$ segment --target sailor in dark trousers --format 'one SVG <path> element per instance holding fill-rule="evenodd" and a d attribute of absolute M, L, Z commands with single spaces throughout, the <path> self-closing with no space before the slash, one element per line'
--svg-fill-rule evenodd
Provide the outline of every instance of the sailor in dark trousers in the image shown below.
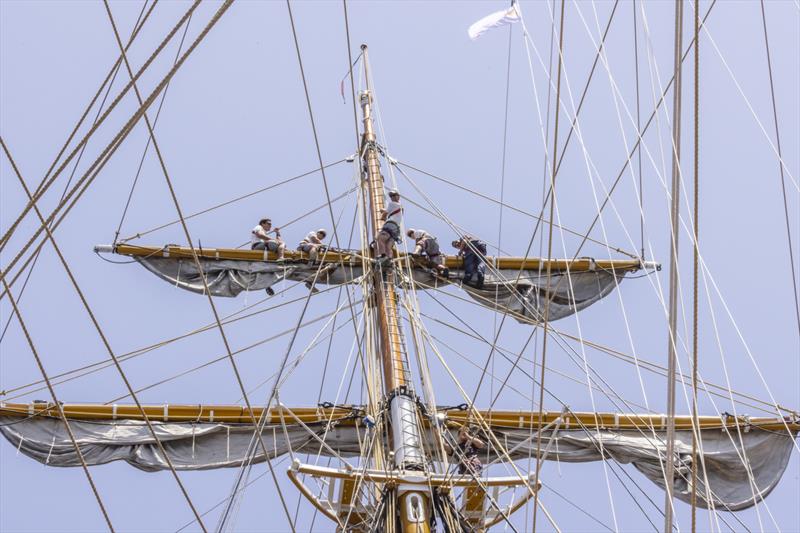
<path fill-rule="evenodd" d="M 458 461 L 458 474 L 464 475 L 479 476 L 484 468 L 479 456 L 479 451 L 485 448 L 485 443 L 476 436 L 475 428 L 471 428 L 463 424 L 459 429 L 456 441 L 456 448 L 445 442 L 445 451 L 450 455 L 455 455 Z"/>
<path fill-rule="evenodd" d="M 474 285 L 476 289 L 483 289 L 485 277 L 486 265 L 485 259 L 487 251 L 486 244 L 481 240 L 469 235 L 465 235 L 459 239 L 453 242 L 452 245 L 459 250 L 458 255 L 463 257 L 464 269 L 463 283 L 471 285 L 473 276 L 476 276 L 477 279 Z"/>

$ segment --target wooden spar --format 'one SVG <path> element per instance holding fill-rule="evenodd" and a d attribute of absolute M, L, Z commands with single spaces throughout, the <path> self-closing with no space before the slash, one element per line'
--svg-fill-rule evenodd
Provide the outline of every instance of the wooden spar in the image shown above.
<path fill-rule="evenodd" d="M 543 258 L 519 257 L 487 256 L 487 261 L 499 270 L 546 270 L 549 265 L 551 271 L 564 271 L 569 267 L 570 272 L 582 272 L 596 270 L 614 271 L 621 274 L 643 270 L 660 270 L 661 265 L 654 262 L 644 262 L 637 260 L 595 260 L 583 258 L 573 260 L 565 259 L 556 259 L 549 261 Z M 178 259 L 193 259 L 191 248 L 171 245 L 163 246 L 141 246 L 125 244 L 119 244 L 115 247 L 110 245 L 96 245 L 95 250 L 100 253 L 113 253 L 133 257 L 158 257 Z M 277 260 L 277 253 L 250 250 L 219 248 L 195 248 L 198 257 L 205 259 L 247 261 L 260 262 Z M 330 251 L 324 257 L 320 257 L 321 262 L 327 264 L 339 264 L 343 262 L 347 265 L 361 266 L 362 257 L 370 255 L 365 251 L 344 251 L 338 252 Z M 286 250 L 285 255 L 286 262 L 296 261 L 305 263 L 308 259 L 308 255 L 302 252 Z M 456 256 L 444 256 L 445 266 L 452 269 L 458 269 L 463 266 L 463 258 Z M 412 267 L 423 268 L 422 263 L 412 263 Z M 397 257 L 406 257 L 405 253 L 398 253 Z"/>
<path fill-rule="evenodd" d="M 665 429 L 665 415 L 644 413 L 576 412 L 546 411 L 543 416 L 542 427 L 550 426 L 560 418 L 562 430 L 584 428 L 590 429 L 633 430 L 653 427 L 657 430 Z M 252 424 L 252 419 L 244 406 L 235 405 L 158 404 L 142 406 L 151 421 L 180 423 L 180 422 Z M 361 406 L 270 408 L 266 424 L 281 424 L 281 409 L 284 419 L 295 418 L 307 424 L 336 421 L 337 426 L 355 426 L 353 414 L 361 412 Z M 784 418 L 770 417 L 698 416 L 700 430 L 712 430 L 742 428 L 758 428 L 771 431 L 783 431 L 800 432 L 800 413 Z M 134 404 L 62 404 L 66 418 L 72 420 L 113 421 L 141 420 L 141 414 Z M 539 429 L 538 411 L 490 410 L 477 413 L 495 430 L 512 429 Z M 16 403 L 0 402 L 0 416 L 16 418 L 41 417 L 59 418 L 58 409 L 50 402 Z M 468 420 L 471 412 L 458 409 L 449 409 L 441 411 L 452 425 L 459 426 Z M 692 415 L 675 416 L 676 430 L 689 431 L 692 427 Z M 264 408 L 253 407 L 257 419 L 261 417 Z M 429 427 L 428 421 L 423 419 L 423 427 Z"/>

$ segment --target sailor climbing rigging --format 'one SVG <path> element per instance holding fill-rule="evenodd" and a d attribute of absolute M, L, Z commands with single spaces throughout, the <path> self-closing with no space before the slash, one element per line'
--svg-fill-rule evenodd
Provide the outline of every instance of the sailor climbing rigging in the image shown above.
<path fill-rule="evenodd" d="M 388 194 L 389 199 L 381 213 L 381 217 L 384 223 L 376 237 L 376 257 L 380 260 L 392 259 L 393 255 L 394 242 L 401 242 L 400 233 L 400 225 L 402 218 L 403 207 L 400 203 L 400 193 L 395 189 L 391 189 Z"/>

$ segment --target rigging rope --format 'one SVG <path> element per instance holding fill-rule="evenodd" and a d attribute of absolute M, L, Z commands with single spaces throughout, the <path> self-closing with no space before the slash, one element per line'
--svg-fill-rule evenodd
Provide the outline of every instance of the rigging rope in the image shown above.
<path fill-rule="evenodd" d="M 506 80 L 504 114 L 501 169 L 500 184 L 500 194 L 498 231 L 497 244 L 499 250 L 502 246 L 503 212 L 507 151 L 509 106 L 510 86 L 512 51 L 513 24 L 508 26 L 508 36 Z M 495 312 L 493 317 L 495 337 L 495 344 L 499 337 L 497 323 L 497 316 Z M 493 346 L 490 355 L 492 370 L 494 370 L 494 359 L 492 355 L 494 348 Z M 499 296 L 499 286 L 495 287 L 495 301 Z M 493 396 L 493 381 L 490 381 L 490 396 Z M 515 4 L 512 0 L 512 6 Z"/>
<path fill-rule="evenodd" d="M 196 217 L 267 191 L 292 182 L 315 173 L 319 171 L 319 167 L 312 170 L 281 180 L 270 185 L 201 210 L 184 216 L 184 220 L 189 220 Z M 167 223 L 139 232 L 134 235 L 121 239 L 120 242 L 125 243 L 170 226 L 180 223 L 180 219 L 176 219 Z M 297 218 L 281 226 L 283 228 L 295 222 L 321 208 L 325 206 L 325 203 L 319 207 L 311 211 L 309 211 Z M 325 168 L 330 168 L 345 161 L 345 159 L 342 159 L 325 165 Z M 344 194 L 332 200 L 333 201 L 342 198 Z M 348 193 L 353 191 L 346 191 Z"/>
<path fill-rule="evenodd" d="M 33 199 L 25 207 L 14 222 L 0 239 L 0 251 L 2 251 L 19 224 L 33 206 L 34 201 L 38 201 L 77 153 L 105 120 L 130 89 L 134 81 L 140 77 L 192 13 L 199 4 L 201 0 L 195 0 L 188 10 L 162 41 L 139 70 L 133 80 L 127 84 L 110 105 L 99 119 L 85 135 L 51 177 L 44 182 L 33 195 Z M 92 170 L 113 147 L 125 137 L 130 130 L 131 122 L 135 122 L 140 117 L 143 110 L 139 109 L 131 118 L 98 157 L 84 176 L 79 180 L 80 184 Z M 156 91 L 160 91 L 164 82 L 157 87 Z M 172 74 L 178 69 L 173 66 Z M 170 73 L 167 78 L 172 78 Z M 152 98 L 155 98 L 155 91 Z M 38 230 L 37 235 L 42 231 Z"/>
<path fill-rule="evenodd" d="M 797 275 L 795 264 L 790 223 L 784 171 L 785 166 L 783 161 L 775 93 L 770 50 L 768 35 L 764 1 L 760 0 L 760 4 L 764 34 L 765 47 L 769 77 L 771 100 L 776 141 L 779 163 L 779 168 L 781 180 L 781 187 L 786 225 L 788 250 L 789 256 L 794 295 L 794 300 L 798 329 L 798 333 L 800 336 L 800 303 L 798 294 Z"/>
<path fill-rule="evenodd" d="M 604 32 L 596 51 L 594 60 L 582 92 L 577 108 L 575 112 L 557 164 L 554 163 L 555 170 L 553 171 L 556 176 L 559 170 L 576 125 L 595 71 L 599 59 L 603 50 L 606 38 L 610 29 L 619 1 L 615 1 Z M 544 197 L 539 215 L 538 220 L 543 221 L 543 215 L 553 190 L 549 188 L 547 193 Z M 532 43 L 531 39 L 523 20 L 522 22 L 524 31 L 525 38 Z M 534 239 L 539 227 L 538 222 L 533 232 L 531 242 Z M 561 101 L 557 98 L 555 102 L 557 111 L 560 106 Z M 548 78 L 550 82 L 552 86 L 552 79 Z M 552 219 L 549 223 L 553 223 Z"/>
<path fill-rule="evenodd" d="M 693 221 L 694 236 L 693 243 L 693 340 L 692 353 L 693 357 L 692 372 L 692 411 L 693 415 L 691 484 L 692 488 L 691 499 L 691 529 L 692 533 L 696 532 L 697 519 L 696 515 L 697 507 L 697 449 L 700 436 L 697 403 L 698 392 L 697 388 L 698 374 L 698 303 L 699 297 L 698 288 L 699 226 L 699 25 L 699 0 L 695 0 L 694 13 L 694 37 L 695 41 L 694 54 L 694 156 L 693 161 L 694 183 L 694 198 Z M 709 485 L 706 480 L 704 485 Z"/>
<path fill-rule="evenodd" d="M 217 325 L 213 322 L 178 336 L 174 337 L 118 355 L 119 361 L 125 361 L 151 352 L 177 341 L 214 329 Z M 57 385 L 97 372 L 113 365 L 113 361 L 109 358 L 86 365 L 54 375 L 54 379 L 65 377 L 68 378 L 56 382 Z M 235 312 L 222 319 L 225 325 L 249 318 L 305 299 L 303 296 L 236 318 L 233 317 L 270 299 L 270 296 Z M 44 389 L 43 387 L 30 389 L 44 382 L 39 380 L 23 385 L 17 386 L 8 390 L 0 391 L 0 397 L 19 391 L 24 391 L 13 396 L 9 396 L 4 400 L 11 400 L 37 392 Z M 275 293 L 279 296 L 295 287 L 299 286 L 301 281 Z M 320 290 L 319 294 L 334 290 L 339 286 L 334 286 Z M 287 334 L 292 330 L 287 330 L 276 336 Z M 310 324 L 314 320 L 303 323 Z"/>
<path fill-rule="evenodd" d="M 636 4 L 636 0 L 632 0 L 632 4 L 634 33 L 634 53 L 635 75 L 636 101 L 636 123 L 637 135 L 640 135 L 641 129 L 640 106 L 639 64 L 638 49 L 638 26 Z M 644 225 L 643 177 L 642 172 L 642 162 L 641 149 L 637 146 L 637 151 L 639 186 L 640 233 L 641 245 L 641 251 L 640 256 L 643 261 L 645 258 Z"/>
<path fill-rule="evenodd" d="M 623 402 L 624 406 L 619 406 L 613 399 L 608 392 L 601 388 L 597 387 L 600 391 L 604 393 L 614 406 L 617 411 L 623 412 L 629 412 L 632 405 L 619 395 L 620 394 L 614 393 L 617 398 Z M 631 482 L 635 484 L 643 494 L 663 516 L 663 513 L 660 509 L 639 486 L 636 481 L 632 479 L 628 473 L 623 469 L 621 470 Z M 597 441 L 589 432 L 589 430 L 585 425 L 581 425 L 582 428 L 592 440 L 593 443 L 600 453 L 603 453 L 602 441 Z M 549 389 L 545 388 L 546 393 L 557 401 L 561 406 L 567 407 L 565 402 L 564 402 Z M 648 440 L 654 440 L 646 434 L 645 434 L 642 428 L 636 423 L 635 429 L 640 433 L 642 437 Z M 610 387 L 606 381 L 602 378 L 596 370 L 589 366 L 592 371 L 606 386 Z M 653 437 L 658 441 L 663 442 L 663 439 L 658 438 L 655 436 L 654 429 L 651 425 L 647 425 L 644 429 L 648 429 L 653 433 Z M 683 459 L 679 459 L 682 464 L 682 467 L 688 469 L 692 468 Z M 612 469 L 612 473 L 619 479 L 619 475 Z M 739 519 L 734 514 L 734 517 L 739 523 L 743 525 Z M 486 344 L 490 344 L 488 340 L 482 339 Z M 442 292 L 452 297 L 453 295 L 446 292 Z M 711 496 L 707 496 L 707 500 L 711 501 Z M 596 425 L 598 427 L 601 425 L 597 422 Z M 532 379 L 533 382 L 536 383 L 536 379 Z M 443 324 L 451 327 L 453 327 L 448 324 Z M 451 347 L 450 349 L 456 352 Z M 445 364 L 442 359 L 442 364 Z M 452 376 L 451 374 L 451 378 L 456 379 Z M 472 365 L 476 366 L 473 362 Z M 441 355 L 439 355 L 439 356 L 441 360 Z M 470 303 L 475 303 L 467 301 Z M 552 331 L 556 332 L 555 330 Z M 527 373 L 524 374 L 528 375 Z M 708 493 L 708 486 L 707 491 Z"/>
<path fill-rule="evenodd" d="M 157 435 L 147 415 L 134 392 L 102 329 L 86 299 L 69 266 L 54 238 L 49 226 L 45 222 L 33 196 L 24 181 L 4 141 L 0 138 L 0 144 L 12 165 L 13 169 L 32 205 L 35 213 L 39 219 L 47 235 L 79 298 L 108 353 L 113 360 L 121 377 L 126 385 L 160 451 L 163 455 L 187 503 L 205 532 L 205 528 L 189 495 L 182 483 L 161 441 Z M 21 316 L 17 314 L 18 319 L 22 325 Z M 9 292 L 9 300 L 14 296 Z M 3 279 L 3 285 L 8 285 Z"/>
<path fill-rule="evenodd" d="M 345 25 L 345 30 L 348 58 L 348 73 L 350 80 L 352 105 L 353 109 L 354 127 L 356 153 L 359 153 L 360 149 L 360 141 L 356 100 L 355 87 L 355 82 L 353 74 L 353 67 L 355 63 L 352 58 L 348 13 L 347 8 L 347 1 L 343 0 L 343 14 Z M 364 55 L 361 53 L 356 60 L 356 62 Z"/>
<path fill-rule="evenodd" d="M 146 106 L 139 91 L 135 78 L 123 46 L 107 0 L 103 0 L 118 45 L 120 49 L 138 101 L 141 107 L 146 126 L 172 199 L 178 215 L 181 220 L 181 225 L 189 246 L 196 266 L 201 277 L 206 295 L 227 353 L 237 382 L 242 392 L 248 412 L 258 435 L 258 440 L 265 454 L 265 459 L 274 481 L 281 502 L 292 530 L 294 531 L 294 527 L 270 460 L 269 454 L 258 429 L 257 421 L 242 380 L 220 318 L 208 287 L 207 279 L 194 246 L 171 180 L 160 149 L 153 132 L 153 127 L 146 112 Z M 233 0 L 226 0 L 212 18 L 209 24 L 201 35 L 202 37 L 213 26 L 232 4 Z M 176 62 L 174 69 L 181 63 Z"/>
<path fill-rule="evenodd" d="M 48 224 L 52 221 L 62 207 L 69 201 L 72 201 L 67 211 L 73 207 L 88 188 L 116 150 L 132 130 L 135 125 L 163 88 L 207 34 L 219 18 L 215 16 L 197 37 L 193 43 L 152 92 L 143 105 L 139 107 L 109 143 L 71 190 L 45 220 Z M 51 185 L 75 153 L 113 108 L 133 83 L 129 83 L 124 90 L 104 113 L 98 122 L 65 162 L 60 166 L 57 172 L 53 175 L 39 194 L 43 194 L 45 189 Z M 199 0 L 197 0 L 154 52 L 137 74 L 137 78 L 162 49 L 194 10 Z M 43 226 L 39 226 L 33 235 L 0 274 L 0 278 L 4 278 L 43 231 Z M 33 204 L 29 202 L 15 224 L 19 223 Z M 0 246 L 0 250 L 7 243 L 3 242 Z M 77 191 L 77 196 L 73 197 Z"/>
<path fill-rule="evenodd" d="M 318 404 L 321 400 L 331 352 L 333 339 L 332 335 L 329 340 L 320 384 L 317 400 Z M 354 209 L 353 219 L 351 225 L 350 234 L 347 246 L 352 246 L 352 240 L 355 233 L 355 228 L 358 216 L 358 209 Z M 336 307 L 334 308 L 338 309 L 341 301 L 342 294 L 342 290 L 346 290 L 346 287 L 341 287 L 337 296 Z M 336 322 L 334 318 L 332 328 L 336 328 Z"/>
<path fill-rule="evenodd" d="M 604 200 L 600 206 L 596 215 L 586 231 L 583 234 L 582 239 L 570 263 L 574 262 L 578 257 L 595 226 L 599 220 L 603 211 L 610 201 L 611 196 L 620 182 L 636 150 L 642 142 L 644 135 L 649 128 L 657 114 L 675 80 L 674 75 L 664 88 L 654 108 L 644 126 L 637 135 L 637 139 L 633 147 L 627 156 L 625 161 L 617 176 L 606 194 Z M 717 0 L 712 0 L 711 4 L 706 12 L 701 26 L 705 28 L 706 21 Z M 685 60 L 694 44 L 694 38 L 689 44 L 681 57 L 681 63 Z"/>
<path fill-rule="evenodd" d="M 421 169 L 403 161 L 397 161 L 396 164 L 407 168 L 446 184 L 450 185 L 454 187 L 496 204 L 506 209 L 540 221 L 544 220 L 543 216 L 537 215 L 496 199 L 472 189 L 466 187 L 452 180 L 442 177 Z M 584 234 L 555 223 L 556 227 L 576 236 L 584 237 Z M 632 258 L 637 258 L 636 254 L 628 252 L 618 247 L 611 246 L 612 250 Z M 588 240 L 594 243 L 609 246 L 608 244 L 601 241 L 590 238 Z"/>
<path fill-rule="evenodd" d="M 746 460 L 747 462 L 746 455 L 743 459 L 744 462 L 745 460 L 745 466 L 746 464 Z M 645 21 L 645 30 L 646 28 L 646 19 Z M 753 495 L 754 499 L 755 499 L 755 494 Z M 732 397 L 731 396 L 731 401 L 733 401 Z M 749 471 L 748 474 L 749 475 L 750 475 Z M 688 198 L 687 201 L 688 203 Z M 713 509 L 713 504 L 712 507 Z M 769 511 L 768 507 L 767 508 Z M 643 14 L 644 16 L 644 13 Z M 688 230 L 687 231 L 688 233 Z M 688 399 L 687 400 L 688 402 Z M 713 404 L 713 401 L 712 402 Z"/>
<path fill-rule="evenodd" d="M 307 86 L 294 22 L 290 4 L 287 0 L 287 4 L 295 45 L 306 97 L 318 158 L 333 228 L 334 241 L 339 248 L 339 243 L 336 222 L 330 202 L 331 202 L 329 191 L 317 135 Z M 280 377 L 283 371 L 297 335 L 296 327 L 280 367 L 273 389 L 268 398 L 267 409 L 276 395 L 280 381 Z M 309 305 L 312 293 L 309 292 L 298 320 L 298 327 L 301 322 Z M 220 522 L 220 530 L 225 524 L 226 517 L 233 502 L 232 497 Z M 352 301 L 347 291 L 349 308 L 353 317 L 354 326 L 358 335 Z M 288 519 L 293 529 L 292 519 L 281 494 L 280 496 Z M 319 273 L 319 267 L 314 277 L 314 283 Z M 237 480 L 235 487 L 241 481 L 241 476 Z M 249 471 L 251 456 L 247 465 Z M 260 431 L 257 426 L 256 431 Z M 245 465 L 243 462 L 243 470 Z"/>
<path fill-rule="evenodd" d="M 550 294 L 554 212 L 556 199 L 555 189 L 556 169 L 556 159 L 558 152 L 560 106 L 556 105 L 554 120 L 553 151 L 553 163 L 550 184 L 550 205 L 547 274 L 546 294 Z M 544 414 L 544 398 L 547 339 L 547 333 L 549 322 L 549 309 L 552 298 L 547 297 L 543 315 L 543 332 L 538 421 L 541 428 Z M 563 63 L 563 56 L 565 1 L 561 1 L 558 53 L 557 74 L 555 101 L 560 103 L 561 78 Z M 536 463 L 534 485 L 538 485 L 541 469 L 541 432 L 537 436 Z M 536 531 L 537 514 L 538 490 L 534 496 L 534 505 L 532 522 L 533 530 Z"/>
<path fill-rule="evenodd" d="M 106 91 L 95 115 L 93 124 L 96 123 L 105 105 L 119 71 L 120 63 L 118 62 L 110 72 L 99 89 L 95 98 L 91 102 L 84 115 L 76 128 L 73 132 L 77 130 L 88 112 L 94 104 L 96 99 L 105 87 Z M 37 263 L 43 246 L 39 246 L 16 276 L 12 280 L 9 286 L 13 286 L 18 276 L 26 269 L 29 264 L 31 265 L 27 272 L 25 279 L 16 299 L 18 304 L 23 295 Z M 149 0 L 145 0 L 143 4 L 127 46 L 129 46 L 138 31 L 147 19 L 158 1 L 156 0 L 150 5 L 150 8 L 145 15 L 145 10 Z M 83 145 L 76 159 L 69 177 L 60 197 L 59 201 L 63 200 L 73 179 L 88 144 Z M 4 338 L 12 320 L 15 315 L 11 313 L 0 335 L 0 344 Z M 65 144 L 52 165 L 54 166 L 61 155 L 66 148 Z M 68 144 L 72 137 L 71 135 L 66 143 Z M 51 225 L 51 230 L 55 228 L 55 225 Z M 52 166 L 46 174 L 52 171 Z M 143 14 L 145 18 L 142 19 Z"/>
<path fill-rule="evenodd" d="M 675 415 L 675 380 L 677 352 L 677 301 L 679 290 L 678 280 L 679 270 L 678 256 L 679 250 L 679 218 L 681 175 L 680 163 L 681 133 L 682 63 L 680 53 L 682 46 L 683 24 L 683 0 L 675 0 L 674 57 L 674 78 L 672 120 L 672 165 L 671 212 L 669 293 L 667 400 L 667 448 L 665 456 L 665 522 L 664 531 L 672 531 L 673 515 Z M 695 42 L 695 48 L 699 43 Z"/>
<path fill-rule="evenodd" d="M 331 202 L 331 198 L 320 146 L 319 139 L 314 118 L 307 81 L 301 55 L 293 14 L 289 0 L 286 1 L 298 63 L 306 101 L 308 113 L 318 160 L 320 173 L 322 178 L 329 214 L 331 222 L 334 241 L 337 248 L 341 248 L 338 234 L 337 223 L 333 210 Z M 354 330 L 358 343 L 359 353 L 363 355 L 363 348 L 360 343 L 360 338 L 358 334 L 356 318 L 352 298 L 349 291 L 345 291 L 348 301 L 349 309 L 353 323 Z M 302 320 L 309 302 L 308 300 L 298 320 Z M 340 266 L 344 268 L 344 259 L 340 255 Z M 291 340 L 287 354 L 293 344 L 294 340 Z M 319 268 L 314 280 L 316 283 L 316 277 L 319 273 Z M 352 74 L 352 61 L 350 67 Z"/>
<path fill-rule="evenodd" d="M 73 433 L 67 418 L 63 410 L 62 403 L 59 401 L 54 389 L 46 372 L 23 319 L 17 306 L 14 296 L 9 291 L 9 299 L 12 305 L 13 311 L 16 316 L 40 371 L 46 383 L 54 403 L 58 410 L 59 416 L 64 424 L 72 444 L 80 461 L 83 470 L 85 474 L 108 527 L 110 531 L 114 532 L 114 528 L 112 524 L 82 453 Z M 3 278 L 2 283 L 8 289 L 7 283 Z M 2 147 L 6 149 L 4 142 Z"/>
<path fill-rule="evenodd" d="M 119 56 L 111 68 L 95 94 L 89 103 L 75 126 L 41 181 L 35 190 L 37 193 L 44 185 L 48 177 L 53 170 L 91 110 L 105 87 L 108 83 L 108 89 L 95 119 L 93 125 L 97 124 L 99 113 L 102 109 L 121 65 L 121 56 Z M 154 0 L 147 12 L 142 20 L 140 15 L 141 23 L 137 22 L 126 46 L 126 50 L 131 45 L 149 17 L 159 0 Z M 84 149 L 80 149 L 79 160 L 82 155 Z M 146 0 L 143 7 L 147 4 Z"/>
<path fill-rule="evenodd" d="M 130 206 L 133 195 L 140 176 L 147 153 L 151 143 L 151 139 L 149 136 L 138 165 L 119 223 L 114 235 L 113 244 L 116 245 L 123 224 Z M 173 65 L 177 62 L 180 56 L 192 18 L 191 14 L 187 21 L 177 49 Z M 160 100 L 153 123 L 153 128 L 157 125 L 170 84 L 172 80 L 169 81 L 165 87 Z"/>
<path fill-rule="evenodd" d="M 258 440 L 265 454 L 265 461 L 268 466 L 290 526 L 294 532 L 294 526 L 282 493 L 279 488 L 278 481 L 273 469 L 269 454 L 258 429 L 258 424 L 242 380 L 220 318 L 208 287 L 207 279 L 194 246 L 171 180 L 158 144 L 154 135 L 153 127 L 146 113 L 146 106 L 138 89 L 134 75 L 123 47 L 107 0 L 103 1 L 125 64 L 131 79 L 137 99 L 143 110 L 143 114 L 146 126 L 172 199 L 178 215 L 196 266 L 201 277 L 206 295 L 227 353 L 237 382 L 243 394 L 246 406 L 254 427 L 258 435 Z M 226 0 L 215 14 L 204 33 L 227 11 L 234 0 Z M 173 69 L 180 64 L 176 62 Z"/>

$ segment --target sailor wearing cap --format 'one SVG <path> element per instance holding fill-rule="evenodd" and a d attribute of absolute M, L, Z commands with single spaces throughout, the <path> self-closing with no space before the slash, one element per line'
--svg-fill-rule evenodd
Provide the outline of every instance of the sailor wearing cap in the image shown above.
<path fill-rule="evenodd" d="M 376 238 L 376 255 L 379 260 L 391 259 L 393 256 L 393 250 L 394 242 L 401 242 L 400 231 L 400 225 L 402 218 L 403 207 L 400 203 L 400 193 L 395 189 L 391 189 L 388 193 L 389 200 L 381 212 L 381 218 L 385 221 Z"/>

